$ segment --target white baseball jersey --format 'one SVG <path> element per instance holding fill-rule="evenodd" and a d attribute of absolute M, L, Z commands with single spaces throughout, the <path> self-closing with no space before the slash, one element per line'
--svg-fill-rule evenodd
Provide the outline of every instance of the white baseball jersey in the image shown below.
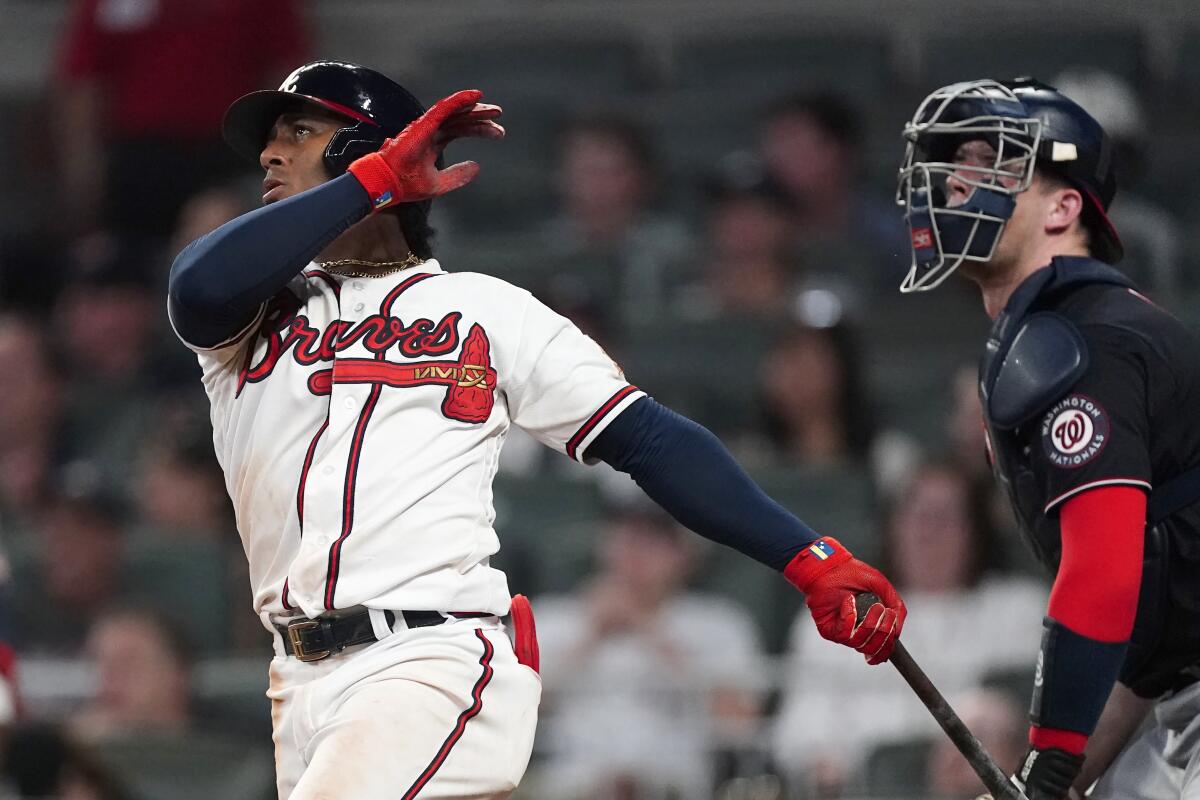
<path fill-rule="evenodd" d="M 509 592 L 504 574 L 488 565 L 498 548 L 491 489 L 501 447 L 510 424 L 519 425 L 543 443 L 577 459 L 609 422 L 644 393 L 627 383 L 619 367 L 592 339 L 524 291 L 492 276 L 446 272 L 432 259 L 413 269 L 375 278 L 337 277 L 311 264 L 268 303 L 246 329 L 217 348 L 196 348 L 210 402 L 215 445 L 248 559 L 256 612 L 263 618 L 298 610 L 310 617 L 358 605 L 380 609 L 508 613 Z"/>

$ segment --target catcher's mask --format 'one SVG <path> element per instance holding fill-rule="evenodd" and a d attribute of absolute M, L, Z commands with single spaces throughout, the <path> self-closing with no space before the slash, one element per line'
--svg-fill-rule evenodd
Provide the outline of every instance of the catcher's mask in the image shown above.
<path fill-rule="evenodd" d="M 1036 167 L 1063 178 L 1083 194 L 1085 208 L 1080 218 L 1091 233 L 1093 253 L 1110 264 L 1121 258 L 1121 243 L 1105 212 L 1116 190 L 1109 142 L 1102 128 L 1076 104 L 1052 88 L 1027 78 L 1009 82 L 982 80 L 959 83 L 936 90 L 923 101 L 902 132 L 907 145 L 899 176 L 896 202 L 904 209 L 912 244 L 912 265 L 900 288 L 905 293 L 934 289 L 965 261 L 989 262 L 1016 204 L 1016 196 L 1030 187 Z M 972 150 L 974 157 L 958 158 L 959 147 L 975 140 L 987 144 Z"/>

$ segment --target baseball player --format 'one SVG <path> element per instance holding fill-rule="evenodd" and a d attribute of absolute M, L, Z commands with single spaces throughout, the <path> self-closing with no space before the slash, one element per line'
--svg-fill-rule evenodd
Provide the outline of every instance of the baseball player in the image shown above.
<path fill-rule="evenodd" d="M 491 492 L 500 447 L 511 424 L 581 463 L 604 461 L 636 478 L 646 493 L 687 526 L 777 568 L 804 593 L 821 633 L 879 662 L 888 657 L 904 621 L 904 606 L 887 580 L 829 537 L 820 537 L 761 493 L 710 432 L 666 410 L 631 384 L 600 347 L 524 291 L 487 275 L 447 273 L 431 255 L 428 201 L 471 181 L 479 167 L 470 161 L 441 169 L 441 149 L 458 137 L 502 138 L 499 107 L 482 103 L 480 91 L 461 91 L 425 110 L 409 92 L 376 72 L 352 64 L 319 61 L 299 68 L 275 91 L 255 92 L 234 102 L 223 123 L 227 142 L 265 168 L 263 206 L 192 242 L 175 260 L 169 286 L 169 313 L 177 334 L 198 355 L 211 404 L 215 443 L 247 554 L 256 610 L 275 640 L 270 685 L 280 798 L 504 797 L 517 785 L 530 755 L 540 691 L 531 614 L 522 597 L 510 604 L 516 653 L 499 618 L 511 613 L 506 577 L 488 564 L 498 547 Z M 853 596 L 867 590 L 883 598 L 856 625 Z"/>
<path fill-rule="evenodd" d="M 910 228 L 913 256 L 902 292 L 932 289 L 957 269 L 978 284 L 993 326 L 981 364 L 979 385 L 993 469 L 1007 492 L 1029 545 L 1055 576 L 1036 665 L 1028 749 L 1013 778 L 1032 800 L 1057 800 L 1085 790 L 1103 772 L 1093 798 L 1200 798 L 1200 507 L 1200 424 L 1200 342 L 1185 326 L 1140 294 L 1111 264 L 1121 259 L 1123 245 L 1105 213 L 1116 191 L 1109 139 L 1099 124 L 1072 101 L 1049 86 L 1024 78 L 1006 83 L 984 80 L 949 85 L 927 96 L 903 131 L 907 146 L 897 194 Z M 1143 729 L 1111 760 L 1145 716 L 1151 700 L 1154 706 Z"/>

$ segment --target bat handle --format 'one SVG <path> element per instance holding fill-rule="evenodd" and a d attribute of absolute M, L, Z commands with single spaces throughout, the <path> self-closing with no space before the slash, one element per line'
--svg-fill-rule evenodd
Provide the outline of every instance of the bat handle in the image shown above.
<path fill-rule="evenodd" d="M 989 754 L 957 715 L 936 687 L 911 656 L 901 642 L 897 643 L 889 660 L 930 712 L 939 725 L 963 755 L 991 793 L 994 800 L 1027 800 L 1024 795 L 999 768 Z M 861 621 L 871 606 L 881 601 L 874 593 L 864 592 L 855 597 L 857 619 Z"/>
<path fill-rule="evenodd" d="M 856 615 L 856 619 L 859 623 L 862 621 L 870 607 L 877 603 L 881 602 L 880 598 L 872 592 L 864 592 L 856 595 L 855 599 Z"/>

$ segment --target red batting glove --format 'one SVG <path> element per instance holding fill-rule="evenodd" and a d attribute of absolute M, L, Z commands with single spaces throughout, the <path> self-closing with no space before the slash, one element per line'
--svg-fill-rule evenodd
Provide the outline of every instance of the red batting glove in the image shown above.
<path fill-rule="evenodd" d="M 822 537 L 799 552 L 784 570 L 785 577 L 806 595 L 806 602 L 822 637 L 850 647 L 865 655 L 868 664 L 878 664 L 889 659 L 902 630 L 906 609 L 898 594 L 887 579 L 874 568 L 856 559 L 833 537 Z M 861 621 L 857 620 L 855 601 L 857 595 L 870 592 L 882 600 L 870 607 Z"/>
<path fill-rule="evenodd" d="M 472 161 L 462 162 L 442 170 L 436 168 L 437 157 L 449 142 L 464 136 L 497 139 L 504 137 L 504 129 L 493 120 L 501 114 L 500 107 L 476 102 L 483 96 L 479 90 L 465 90 L 440 100 L 396 136 L 386 141 L 380 150 L 355 160 L 348 169 L 368 192 L 374 212 L 396 204 L 426 200 L 460 188 L 470 182 L 478 173 L 479 165 Z"/>

